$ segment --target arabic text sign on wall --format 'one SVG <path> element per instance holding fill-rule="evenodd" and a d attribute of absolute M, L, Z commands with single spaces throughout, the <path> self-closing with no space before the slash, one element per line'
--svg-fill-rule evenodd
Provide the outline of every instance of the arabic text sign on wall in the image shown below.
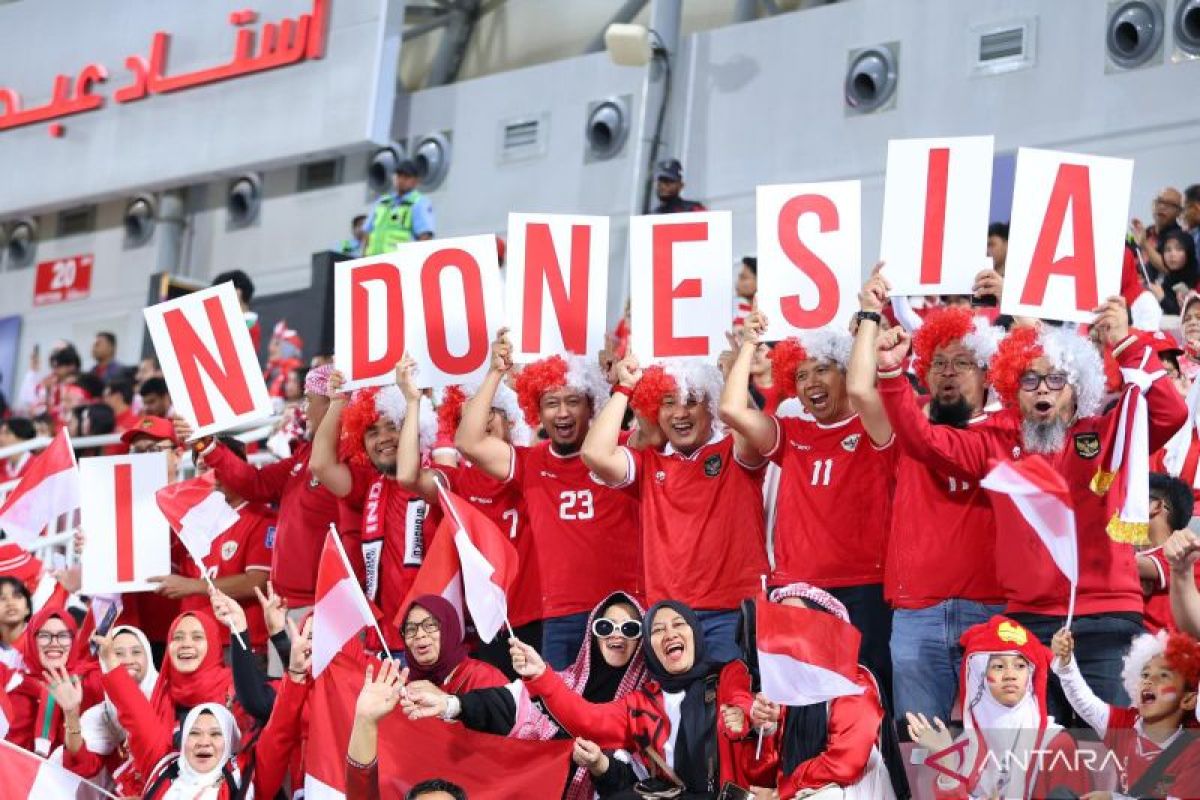
<path fill-rule="evenodd" d="M 92 279 L 93 255 L 87 254 L 38 263 L 36 269 L 33 304 L 39 306 L 84 299 L 90 295 Z"/>
<path fill-rule="evenodd" d="M 171 93 L 319 58 L 324 54 L 330 0 L 313 0 L 312 11 L 295 19 L 286 18 L 277 23 L 265 23 L 259 31 L 246 27 L 257 22 L 258 14 L 250 9 L 229 14 L 229 23 L 237 28 L 232 59 L 226 63 L 204 69 L 166 76 L 171 34 L 160 30 L 154 34 L 148 58 L 140 54 L 130 54 L 125 58 L 124 67 L 131 75 L 131 81 L 112 92 L 115 102 L 124 104 L 142 100 L 150 95 Z M 48 130 L 52 136 L 61 137 L 65 130 L 59 119 L 101 108 L 107 101 L 103 95 L 93 93 L 97 86 L 108 81 L 109 71 L 105 64 L 91 63 L 81 68 L 76 77 L 61 73 L 55 77 L 50 102 L 25 109 L 17 90 L 0 86 L 0 131 L 51 121 Z"/>

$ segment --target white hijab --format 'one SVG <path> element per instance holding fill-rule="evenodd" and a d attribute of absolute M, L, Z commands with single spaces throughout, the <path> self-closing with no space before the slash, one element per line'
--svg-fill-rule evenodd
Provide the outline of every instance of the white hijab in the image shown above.
<path fill-rule="evenodd" d="M 81 732 L 87 749 L 98 755 L 110 755 L 126 738 L 126 732 L 120 724 L 116 708 L 106 696 L 104 701 L 85 711 L 81 717 Z M 142 631 L 132 626 L 120 625 L 113 628 L 112 635 L 127 634 L 135 636 L 140 642 L 146 656 L 147 664 L 145 671 L 139 683 L 139 687 L 145 697 L 150 698 L 159 674 L 154 666 L 151 648 L 147 638 Z M 102 663 L 102 670 L 107 670 Z"/>
<path fill-rule="evenodd" d="M 192 708 L 185 717 L 181 731 L 181 750 L 178 754 L 179 775 L 163 796 L 163 800 L 214 800 L 219 797 L 223 781 L 222 768 L 229 763 L 235 783 L 240 783 L 241 778 L 236 758 L 240 742 L 240 733 L 234 717 L 224 706 L 214 703 L 205 703 Z M 189 733 L 202 713 L 210 713 L 215 717 L 223 732 L 225 745 L 216 767 L 208 772 L 199 772 L 192 767 L 185 754 Z M 252 800 L 254 795 L 252 787 L 248 787 L 245 799 Z"/>
<path fill-rule="evenodd" d="M 991 656 L 1024 655 L 1014 650 L 1010 652 L 976 652 L 968 657 L 967 684 L 964 695 L 963 724 L 965 733 L 969 738 L 965 764 L 973 765 L 983 752 L 991 755 L 984 759 L 977 782 L 969 794 L 973 798 L 990 798 L 998 794 L 1002 798 L 1025 798 L 1027 772 L 1036 773 L 1038 765 L 1036 756 L 1030 756 L 1031 751 L 1042 749 L 1060 730 L 1049 718 L 1044 735 L 1038 737 L 1042 716 L 1035 690 L 1035 665 L 1029 661 L 1029 676 L 1025 695 L 1014 707 L 1005 706 L 994 698 L 986 683 L 987 666 Z"/>

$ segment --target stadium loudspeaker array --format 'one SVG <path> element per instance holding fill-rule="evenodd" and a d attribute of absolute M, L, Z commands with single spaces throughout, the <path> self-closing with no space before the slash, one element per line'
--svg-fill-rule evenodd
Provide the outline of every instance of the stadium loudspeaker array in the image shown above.
<path fill-rule="evenodd" d="M 868 114 L 887 108 L 894 97 L 899 77 L 898 43 L 887 43 L 850 51 L 844 85 L 844 98 L 847 114 Z"/>

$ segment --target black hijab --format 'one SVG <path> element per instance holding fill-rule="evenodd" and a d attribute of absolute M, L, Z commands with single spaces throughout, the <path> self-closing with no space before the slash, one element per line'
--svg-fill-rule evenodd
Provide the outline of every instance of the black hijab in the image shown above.
<path fill-rule="evenodd" d="M 1159 252 L 1165 254 L 1165 248 L 1168 241 L 1176 241 L 1184 251 L 1185 263 L 1179 270 L 1163 272 L 1160 279 L 1164 290 L 1164 297 L 1160 304 L 1165 314 L 1181 314 L 1181 308 L 1172 287 L 1179 283 L 1184 283 L 1190 290 L 1195 289 L 1200 281 L 1200 267 L 1197 262 L 1195 243 L 1190 234 L 1178 228 L 1172 228 L 1160 237 L 1158 247 Z"/>
<path fill-rule="evenodd" d="M 709 677 L 717 674 L 721 666 L 708 660 L 702 624 L 694 611 L 683 603 L 667 600 L 651 606 L 645 617 L 645 629 L 648 637 L 658 613 L 665 609 L 672 609 L 685 620 L 692 632 L 694 653 L 693 665 L 685 673 L 673 674 L 667 671 L 648 642 L 645 648 L 645 659 L 650 677 L 659 684 L 665 692 L 685 692 L 680 715 L 680 726 L 675 745 L 673 770 L 690 792 L 710 792 L 718 788 L 712 784 L 720 773 L 717 767 L 717 725 L 715 697 L 708 698 Z"/>
<path fill-rule="evenodd" d="M 612 667 L 604 658 L 600 648 L 600 640 L 591 630 L 590 621 L 603 617 L 609 609 L 615 605 L 622 604 L 628 605 L 637 610 L 639 606 L 632 598 L 618 591 L 602 602 L 591 615 L 587 635 L 589 641 L 590 653 L 589 669 L 586 682 L 581 695 L 591 703 L 601 703 L 611 701 L 616 697 L 618 689 L 629 667 L 635 664 L 637 651 L 625 666 Z"/>

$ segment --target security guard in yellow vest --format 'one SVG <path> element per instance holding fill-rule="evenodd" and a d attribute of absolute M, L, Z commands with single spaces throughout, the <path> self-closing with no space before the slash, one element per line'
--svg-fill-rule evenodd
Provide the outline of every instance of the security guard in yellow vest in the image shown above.
<path fill-rule="evenodd" d="M 364 227 L 368 235 L 366 255 L 370 256 L 394 251 L 398 245 L 417 240 L 432 239 L 434 234 L 434 216 L 430 200 L 415 189 L 419 181 L 416 165 L 410 160 L 404 160 L 397 165 L 393 176 L 395 192 L 381 197 L 376 203 Z"/>

